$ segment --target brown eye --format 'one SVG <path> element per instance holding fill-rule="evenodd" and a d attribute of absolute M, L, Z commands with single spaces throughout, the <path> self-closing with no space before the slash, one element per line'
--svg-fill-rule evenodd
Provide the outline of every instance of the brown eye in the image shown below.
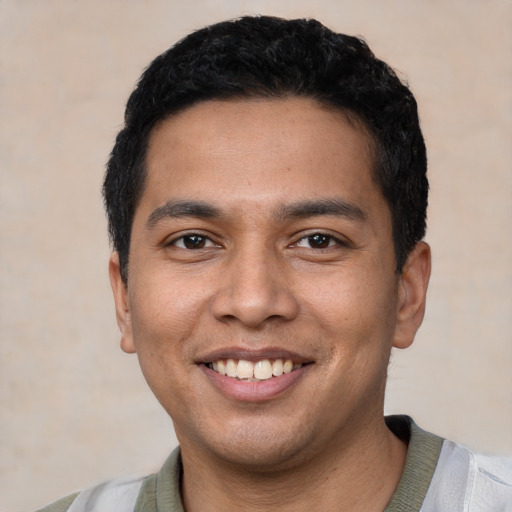
<path fill-rule="evenodd" d="M 191 236 L 187 236 L 183 237 L 183 242 L 185 247 L 189 249 L 196 249 L 203 248 L 205 245 L 205 237 L 204 237 L 197 235 L 193 235 Z"/>
<path fill-rule="evenodd" d="M 321 234 L 313 234 L 315 235 L 308 236 L 307 239 L 309 244 L 311 248 L 316 248 L 321 249 L 329 247 L 332 241 L 332 237 L 327 235 Z"/>
<path fill-rule="evenodd" d="M 212 246 L 213 244 L 209 238 L 205 236 L 197 234 L 192 234 L 190 235 L 184 235 L 173 241 L 172 245 L 180 248 L 192 250 L 197 249 L 201 249 Z"/>
<path fill-rule="evenodd" d="M 345 242 L 337 238 L 332 235 L 325 233 L 318 232 L 310 235 L 305 236 L 298 241 L 294 246 L 309 249 L 324 249 L 331 248 L 337 246 L 348 246 Z"/>
<path fill-rule="evenodd" d="M 326 235 L 321 234 L 323 233 L 314 233 L 316 234 L 306 237 L 307 242 L 312 249 L 325 249 L 331 245 L 334 240 L 333 240 L 332 236 Z"/>

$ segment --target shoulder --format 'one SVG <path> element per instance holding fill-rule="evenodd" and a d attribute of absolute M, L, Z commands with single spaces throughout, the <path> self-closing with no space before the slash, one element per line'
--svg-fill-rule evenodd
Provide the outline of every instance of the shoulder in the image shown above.
<path fill-rule="evenodd" d="M 100 484 L 78 493 L 72 494 L 36 511 L 43 512 L 131 512 L 137 511 L 152 512 L 162 508 L 158 504 L 165 504 L 168 509 L 178 512 L 184 512 L 181 504 L 180 483 L 182 468 L 179 446 L 170 455 L 158 473 L 154 473 L 144 477 L 135 479 L 119 479 Z"/>
<path fill-rule="evenodd" d="M 508 510 L 512 510 L 512 458 L 486 456 L 481 454 L 474 454 L 470 452 L 470 456 L 472 459 L 473 472 L 469 475 L 472 480 L 469 483 L 472 492 L 470 500 L 473 505 L 470 511 L 488 510 L 488 503 L 494 503 L 498 510 L 505 510 L 505 506 L 508 506 Z"/>
<path fill-rule="evenodd" d="M 470 512 L 488 512 L 504 510 L 512 510 L 512 458 L 490 456 L 479 454 L 451 441 L 444 441 L 435 472 L 422 511 L 426 512 L 444 510 L 462 510 Z"/>
<path fill-rule="evenodd" d="M 36 512 L 66 512 L 69 508 L 72 503 L 79 493 L 74 493 L 58 500 L 42 508 L 37 510 Z"/>
<path fill-rule="evenodd" d="M 36 512 L 89 512 L 92 510 L 99 512 L 110 512 L 115 509 L 118 512 L 132 512 L 137 501 L 141 487 L 145 479 L 142 478 L 133 480 L 114 480 L 98 485 L 77 493 L 68 496 L 50 504 Z"/>

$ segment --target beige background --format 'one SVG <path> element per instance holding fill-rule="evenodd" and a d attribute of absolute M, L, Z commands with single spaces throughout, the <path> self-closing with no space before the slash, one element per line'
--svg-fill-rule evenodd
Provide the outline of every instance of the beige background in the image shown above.
<path fill-rule="evenodd" d="M 338 31 L 365 36 L 377 55 L 391 63 L 407 78 L 418 99 L 430 160 L 431 200 L 428 238 L 435 257 L 427 317 L 413 349 L 393 355 L 386 411 L 411 413 L 422 426 L 481 450 L 512 455 L 512 93 L 512 2 L 506 0 L 243 1 L 225 0 L 188 1 L 137 0 L 0 0 L 0 231 L 0 333 L 1 339 L 0 510 L 19 512 L 33 508 L 70 491 L 111 476 L 148 472 L 158 468 L 175 442 L 170 423 L 143 382 L 135 358 L 121 353 L 107 276 L 108 247 L 100 191 L 105 162 L 122 119 L 123 104 L 141 71 L 155 55 L 192 30 L 225 18 L 254 13 L 316 17 Z"/>

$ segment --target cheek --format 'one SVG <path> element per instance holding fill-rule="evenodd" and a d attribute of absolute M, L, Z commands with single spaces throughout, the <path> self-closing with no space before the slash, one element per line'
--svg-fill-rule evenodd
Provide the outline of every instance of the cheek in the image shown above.
<path fill-rule="evenodd" d="M 344 272 L 340 269 L 321 279 L 317 279 L 313 286 L 310 284 L 301 286 L 303 311 L 312 324 L 320 324 L 323 331 L 340 340 L 338 350 L 356 350 L 362 346 L 376 342 L 378 337 L 382 343 L 391 343 L 396 317 L 396 285 L 394 277 L 387 273 L 379 272 L 378 268 L 374 270 L 366 268 L 353 272 Z"/>
<path fill-rule="evenodd" d="M 169 414 L 177 414 L 193 392 L 190 385 L 188 374 L 192 365 L 190 340 L 194 338 L 194 334 L 198 324 L 200 296 L 183 289 L 179 286 L 173 286 L 161 279 L 152 281 L 148 276 L 143 285 L 134 291 L 131 304 L 133 337 L 139 363 L 143 374 L 149 386 L 158 400 Z"/>
<path fill-rule="evenodd" d="M 135 345 L 138 353 L 158 351 L 158 356 L 165 360 L 167 354 L 180 358 L 181 353 L 187 345 L 186 340 L 191 337 L 199 325 L 202 314 L 208 307 L 208 299 L 204 289 L 192 286 L 190 282 L 184 279 L 168 278 L 164 275 L 160 274 L 154 278 L 150 275 L 144 279 L 134 283 L 133 292 L 130 297 L 131 318 Z"/>

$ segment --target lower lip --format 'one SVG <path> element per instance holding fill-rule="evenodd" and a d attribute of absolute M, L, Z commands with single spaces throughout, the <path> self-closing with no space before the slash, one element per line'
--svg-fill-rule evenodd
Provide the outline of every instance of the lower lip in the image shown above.
<path fill-rule="evenodd" d="M 244 381 L 222 375 L 214 371 L 203 364 L 199 366 L 208 379 L 226 396 L 236 400 L 248 402 L 256 402 L 269 400 L 285 392 L 298 382 L 309 370 L 312 365 L 310 364 L 304 365 L 298 369 L 286 374 L 268 379 L 259 381 Z"/>

